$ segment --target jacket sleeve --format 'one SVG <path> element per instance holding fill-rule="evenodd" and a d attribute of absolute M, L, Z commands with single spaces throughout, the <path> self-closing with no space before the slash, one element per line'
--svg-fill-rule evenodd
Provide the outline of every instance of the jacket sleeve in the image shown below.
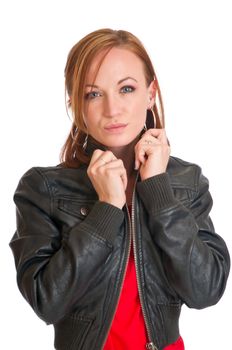
<path fill-rule="evenodd" d="M 14 255 L 17 272 L 17 281 L 20 291 L 40 318 L 49 323 L 54 323 L 72 311 L 73 306 L 90 287 L 97 277 L 98 273 L 112 251 L 114 238 L 124 218 L 123 212 L 119 209 L 103 202 L 96 202 L 90 213 L 82 222 L 71 228 L 66 239 L 63 239 L 57 223 L 53 217 L 52 203 L 53 201 L 48 182 L 41 172 L 37 168 L 32 168 L 22 178 L 15 193 L 14 199 L 16 204 L 17 218 L 17 230 L 12 239 L 10 245 Z"/>
<path fill-rule="evenodd" d="M 217 303 L 224 291 L 230 268 L 230 260 L 227 248 L 223 239 L 214 232 L 214 228 L 209 215 L 210 210 L 212 206 L 212 199 L 208 189 L 208 181 L 202 174 L 200 168 L 196 166 L 197 176 L 197 186 L 190 200 L 190 206 L 184 206 L 175 196 L 167 173 L 161 174 L 148 179 L 138 184 L 138 192 L 147 211 L 149 216 L 149 226 L 153 241 L 161 248 L 163 262 L 167 277 L 171 285 L 183 301 L 190 307 L 197 308 L 203 308 Z"/>

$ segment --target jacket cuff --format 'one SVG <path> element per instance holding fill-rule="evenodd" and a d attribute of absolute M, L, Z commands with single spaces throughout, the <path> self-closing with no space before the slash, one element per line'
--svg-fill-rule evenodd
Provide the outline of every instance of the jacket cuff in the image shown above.
<path fill-rule="evenodd" d="M 97 201 L 85 220 L 85 225 L 91 225 L 92 229 L 94 225 L 94 233 L 99 236 L 113 243 L 115 237 L 120 227 L 124 220 L 124 214 L 122 210 L 112 205 L 105 202 Z"/>
<path fill-rule="evenodd" d="M 137 185 L 137 191 L 145 206 L 148 210 L 159 211 L 165 208 L 172 206 L 176 204 L 176 200 L 171 186 L 169 178 L 168 173 L 163 173 L 158 175 L 157 175 L 140 182 Z"/>

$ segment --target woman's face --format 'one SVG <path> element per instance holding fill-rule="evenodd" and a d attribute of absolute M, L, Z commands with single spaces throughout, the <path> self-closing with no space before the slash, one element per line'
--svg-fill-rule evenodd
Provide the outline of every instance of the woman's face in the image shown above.
<path fill-rule="evenodd" d="M 120 48 L 114 48 L 105 56 L 96 77 L 96 70 L 100 61 L 105 53 L 101 53 L 94 59 L 87 76 L 85 88 L 84 115 L 89 136 L 90 135 L 99 142 L 109 148 L 115 148 L 125 146 L 134 141 L 143 128 L 146 118 L 146 111 L 152 104 L 155 91 L 153 82 L 148 88 L 146 83 L 144 69 L 142 61 L 133 53 L 128 50 Z"/>

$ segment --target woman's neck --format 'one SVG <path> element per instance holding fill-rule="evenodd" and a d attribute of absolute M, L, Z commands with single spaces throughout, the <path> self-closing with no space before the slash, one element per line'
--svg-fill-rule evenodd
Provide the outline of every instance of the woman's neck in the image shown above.
<path fill-rule="evenodd" d="M 107 148 L 111 151 L 112 151 L 117 158 L 122 160 L 125 168 L 126 168 L 128 179 L 132 176 L 134 175 L 135 171 L 134 169 L 135 165 L 135 153 L 134 148 L 138 140 L 136 139 L 129 144 L 125 146 L 119 147 L 115 147 Z"/>

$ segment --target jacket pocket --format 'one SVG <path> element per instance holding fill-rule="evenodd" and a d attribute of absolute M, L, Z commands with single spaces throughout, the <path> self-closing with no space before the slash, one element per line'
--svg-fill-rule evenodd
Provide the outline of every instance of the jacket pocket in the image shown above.
<path fill-rule="evenodd" d="M 70 215 L 83 219 L 88 215 L 93 206 L 95 202 L 94 200 L 78 200 L 70 198 L 71 199 L 59 199 L 58 202 L 58 209 L 63 212 Z"/>
<path fill-rule="evenodd" d="M 55 349 L 60 350 L 82 350 L 85 340 L 90 329 L 92 324 L 93 320 L 85 317 L 72 315 L 72 316 L 66 318 L 54 325 L 55 335 Z"/>
<path fill-rule="evenodd" d="M 188 207 L 191 203 L 191 198 L 190 191 L 186 190 L 187 189 L 173 187 L 173 190 L 175 198 L 185 206 Z"/>

